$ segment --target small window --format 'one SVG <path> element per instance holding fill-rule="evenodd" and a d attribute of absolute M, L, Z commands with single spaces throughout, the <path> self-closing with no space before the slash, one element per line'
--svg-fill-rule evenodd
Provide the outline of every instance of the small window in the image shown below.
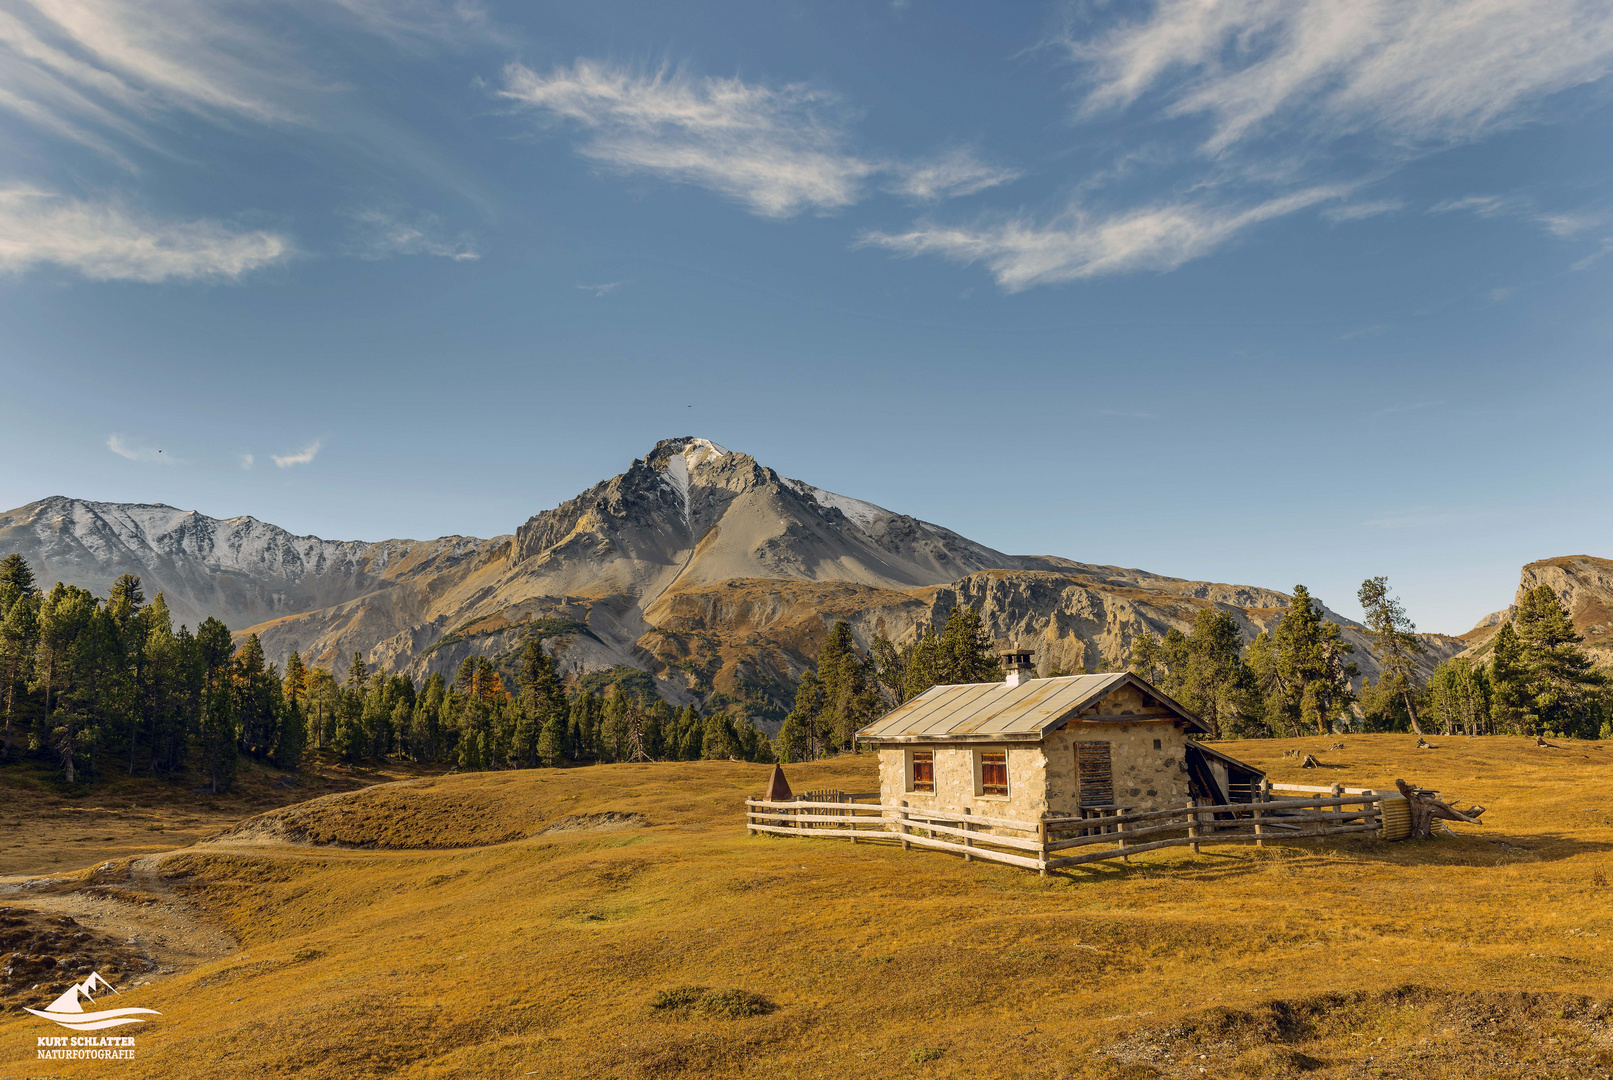
<path fill-rule="evenodd" d="M 1009 792 L 1008 774 L 1005 751 L 981 751 L 980 756 L 981 782 L 981 794 L 986 795 L 1007 796 Z"/>
<path fill-rule="evenodd" d="M 934 793 L 934 751 L 913 751 L 911 771 L 912 779 L 911 791 Z"/>
<path fill-rule="evenodd" d="M 1162 750 L 1162 741 L 1157 738 L 1153 740 L 1153 749 L 1158 750 Z"/>

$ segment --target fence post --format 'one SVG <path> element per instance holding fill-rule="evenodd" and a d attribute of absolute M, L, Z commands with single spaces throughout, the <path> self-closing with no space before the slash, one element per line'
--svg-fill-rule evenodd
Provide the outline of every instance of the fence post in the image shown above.
<path fill-rule="evenodd" d="M 1122 820 L 1117 820 L 1115 824 L 1115 832 L 1117 836 L 1117 849 L 1123 852 L 1126 848 L 1126 842 L 1123 834 L 1125 830 L 1125 822 Z M 1117 819 L 1121 819 L 1125 811 L 1117 809 L 1115 815 Z M 1122 860 L 1129 863 L 1129 855 L 1121 855 Z"/>
<path fill-rule="evenodd" d="M 964 844 L 966 848 L 974 847 L 972 837 L 965 837 Z M 972 832 L 972 824 L 968 822 L 963 822 L 962 826 L 965 832 Z M 972 862 L 973 858 L 972 854 L 965 852 L 963 857 L 965 862 Z M 972 808 L 966 806 L 963 810 L 963 814 L 967 816 L 972 816 Z"/>
<path fill-rule="evenodd" d="M 1189 818 L 1188 835 L 1192 842 L 1190 846 L 1194 856 L 1200 854 L 1200 846 L 1198 842 L 1199 832 L 1199 817 L 1198 810 L 1199 800 L 1195 797 L 1188 800 Z"/>
<path fill-rule="evenodd" d="M 1047 845 L 1049 841 L 1049 827 L 1046 818 L 1045 810 L 1038 821 L 1038 835 L 1040 843 L 1038 875 L 1045 878 L 1048 874 L 1047 862 L 1048 858 Z"/>
<path fill-rule="evenodd" d="M 747 811 L 747 835 L 755 835 L 755 831 L 754 827 L 755 822 L 754 807 L 754 801 L 748 797 L 746 801 Z"/>
<path fill-rule="evenodd" d="M 907 800 L 901 800 L 901 808 L 898 812 L 899 831 L 903 837 L 901 842 L 904 850 L 911 850 L 911 844 L 906 838 L 908 834 L 907 819 L 907 814 L 906 809 L 909 804 Z"/>
<path fill-rule="evenodd" d="M 1257 847 L 1264 847 L 1263 835 L 1264 831 L 1262 823 L 1263 811 L 1260 803 L 1256 803 L 1253 810 L 1255 843 Z"/>

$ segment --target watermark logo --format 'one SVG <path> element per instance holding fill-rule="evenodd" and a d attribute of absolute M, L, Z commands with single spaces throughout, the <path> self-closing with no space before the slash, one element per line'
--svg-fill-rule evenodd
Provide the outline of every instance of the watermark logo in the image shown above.
<path fill-rule="evenodd" d="M 42 1010 L 24 1007 L 26 1012 L 74 1031 L 85 1032 L 144 1023 L 141 1015 L 161 1015 L 157 1010 L 143 1008 L 94 1009 L 86 1012 L 82 1004 L 87 1001 L 92 1007 L 98 1005 L 93 995 L 100 990 L 119 991 L 97 973 L 92 973 L 86 980 L 72 986 Z M 43 1036 L 38 1039 L 38 1057 L 43 1060 L 97 1059 L 133 1059 L 135 1038 L 128 1036 Z"/>

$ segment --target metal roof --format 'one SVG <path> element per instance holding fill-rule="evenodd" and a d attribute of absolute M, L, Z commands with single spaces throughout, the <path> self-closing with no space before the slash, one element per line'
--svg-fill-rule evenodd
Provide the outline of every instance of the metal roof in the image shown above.
<path fill-rule="evenodd" d="M 1135 683 L 1161 702 L 1162 706 L 1202 729 L 1199 719 L 1129 672 L 1121 672 L 1028 680 L 1015 687 L 1003 682 L 936 686 L 892 711 L 859 732 L 858 740 L 911 740 L 955 738 L 1039 739 L 1046 731 L 1127 681 Z M 1124 722 L 1124 717 L 1104 717 L 1107 722 Z"/>

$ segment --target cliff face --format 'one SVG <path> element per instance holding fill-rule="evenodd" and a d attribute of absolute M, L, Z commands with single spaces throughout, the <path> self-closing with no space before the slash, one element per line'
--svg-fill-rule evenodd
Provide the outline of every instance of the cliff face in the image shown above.
<path fill-rule="evenodd" d="M 171 508 L 47 499 L 0 517 L 0 552 L 22 551 L 43 581 L 64 580 L 103 593 L 119 573 L 139 574 L 148 597 L 162 590 L 182 622 L 215 615 L 240 634 L 257 632 L 270 658 L 281 663 L 294 649 L 309 663 L 341 669 L 355 650 L 383 669 L 451 674 L 468 655 L 510 656 L 537 632 L 573 676 L 625 664 L 652 672 L 666 697 L 683 702 L 719 691 L 778 716 L 835 620 L 846 619 L 865 646 L 880 632 L 903 644 L 962 604 L 978 607 L 999 643 L 1035 649 L 1043 669 L 1101 669 L 1124 660 L 1136 635 L 1189 627 L 1198 608 L 1215 606 L 1232 612 L 1249 637 L 1270 625 L 1289 599 L 1274 590 L 1180 579 L 1047 556 L 1009 556 L 932 524 L 781 476 L 753 458 L 699 438 L 664 440 L 626 471 L 527 521 L 512 536 L 362 543 L 299 537 L 251 518 L 219 520 Z M 1358 627 L 1336 615 L 1365 673 L 1377 674 Z M 1430 664 L 1462 648 L 1455 640 L 1431 636 Z"/>
<path fill-rule="evenodd" d="M 1613 665 L 1613 560 L 1575 554 L 1528 563 L 1522 568 L 1519 587 L 1512 607 L 1488 616 L 1470 631 L 1460 637 L 1466 646 L 1468 655 L 1481 658 L 1488 655 L 1490 645 L 1501 623 L 1510 620 L 1519 598 L 1541 585 L 1549 586 L 1570 614 L 1574 627 L 1584 636 L 1586 651 L 1597 665 Z"/>

